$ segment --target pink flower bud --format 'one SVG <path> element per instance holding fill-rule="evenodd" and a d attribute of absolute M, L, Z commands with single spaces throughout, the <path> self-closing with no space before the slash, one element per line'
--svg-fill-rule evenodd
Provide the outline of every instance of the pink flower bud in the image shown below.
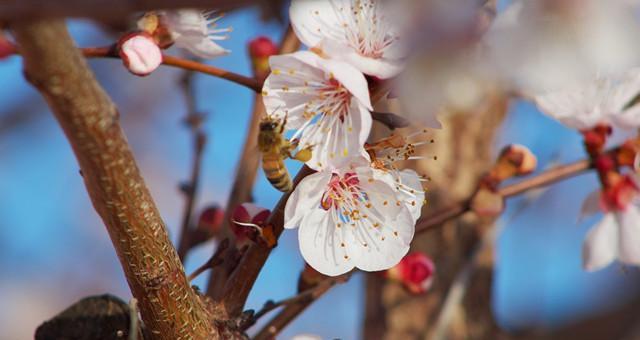
<path fill-rule="evenodd" d="M 412 252 L 404 257 L 399 264 L 392 268 L 386 271 L 386 275 L 388 278 L 402 283 L 408 291 L 414 294 L 420 294 L 426 292 L 431 286 L 433 282 L 433 276 L 435 272 L 435 266 L 433 262 L 426 254 L 419 252 Z"/>
<path fill-rule="evenodd" d="M 224 218 L 224 210 L 215 204 L 204 209 L 201 213 L 198 220 L 198 229 L 205 230 L 215 233 L 219 232 Z"/>
<path fill-rule="evenodd" d="M 149 34 L 137 32 L 127 35 L 120 39 L 118 43 L 118 48 L 119 54 L 125 66 L 132 73 L 139 76 L 146 76 L 155 70 L 162 62 L 162 54 L 160 49 L 153 39 Z"/>
<path fill-rule="evenodd" d="M 262 235 L 262 229 L 264 226 L 271 213 L 268 209 L 260 207 L 252 203 L 243 203 L 235 209 L 232 216 L 231 227 L 237 239 L 237 243 L 241 246 L 249 242 L 258 242 Z"/>

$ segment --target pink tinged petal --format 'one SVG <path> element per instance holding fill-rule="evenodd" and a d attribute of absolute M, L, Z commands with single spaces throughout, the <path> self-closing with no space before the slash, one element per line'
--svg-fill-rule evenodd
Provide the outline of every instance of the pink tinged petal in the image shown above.
<path fill-rule="evenodd" d="M 137 34 L 127 38 L 120 44 L 119 53 L 126 67 L 132 73 L 141 76 L 146 76 L 155 70 L 162 62 L 162 54 L 159 48 L 151 38 L 143 34 Z"/>
<path fill-rule="evenodd" d="M 287 201 L 285 208 L 284 227 L 288 229 L 297 228 L 300 224 L 305 215 L 320 205 L 320 201 L 331 178 L 332 174 L 329 172 L 319 172 L 308 176 L 301 180 Z"/>
<path fill-rule="evenodd" d="M 585 240 L 582 253 L 584 269 L 588 271 L 596 271 L 605 267 L 615 260 L 618 254 L 618 226 L 614 214 L 607 213 L 600 222 L 589 231 Z"/>
<path fill-rule="evenodd" d="M 590 193 L 585 199 L 582 204 L 580 212 L 578 219 L 579 222 L 586 218 L 598 213 L 602 212 L 601 205 L 601 193 L 599 189 Z"/>
<path fill-rule="evenodd" d="M 335 276 L 343 274 L 353 269 L 355 265 L 353 258 L 355 241 L 352 233 L 348 232 L 346 227 L 336 228 L 336 222 L 330 217 L 330 212 L 318 207 L 315 207 L 308 211 L 301 224 L 298 234 L 300 251 L 304 259 L 309 265 L 322 274 L 330 276 Z"/>
<path fill-rule="evenodd" d="M 618 238 L 618 257 L 621 262 L 633 265 L 640 265 L 640 208 L 633 205 L 628 206 L 626 211 L 617 214 L 618 223 L 620 228 Z"/>
<path fill-rule="evenodd" d="M 370 100 L 369 89 L 367 81 L 363 74 L 356 68 L 345 62 L 335 60 L 318 58 L 316 61 L 318 66 L 329 72 L 356 98 L 369 110 L 373 110 L 372 105 Z"/>

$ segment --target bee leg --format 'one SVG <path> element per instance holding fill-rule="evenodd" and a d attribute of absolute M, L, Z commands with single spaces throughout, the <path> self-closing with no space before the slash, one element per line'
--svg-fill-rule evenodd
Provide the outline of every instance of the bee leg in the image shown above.
<path fill-rule="evenodd" d="M 308 147 L 302 149 L 295 154 L 296 155 L 291 156 L 292 159 L 295 159 L 304 163 L 308 162 L 312 157 L 312 146 L 308 146 Z"/>

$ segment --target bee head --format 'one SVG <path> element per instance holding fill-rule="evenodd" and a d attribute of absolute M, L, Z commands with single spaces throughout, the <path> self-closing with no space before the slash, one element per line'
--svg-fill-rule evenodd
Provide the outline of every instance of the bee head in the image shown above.
<path fill-rule="evenodd" d="M 270 120 L 264 120 L 264 121 L 260 123 L 260 130 L 265 131 L 274 131 L 278 128 L 278 124 L 276 121 Z"/>

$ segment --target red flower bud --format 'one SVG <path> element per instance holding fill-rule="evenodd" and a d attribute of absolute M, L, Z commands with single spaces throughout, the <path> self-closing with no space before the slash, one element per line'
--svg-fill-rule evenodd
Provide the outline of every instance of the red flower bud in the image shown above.
<path fill-rule="evenodd" d="M 7 39 L 5 35 L 1 32 L 0 33 L 0 59 L 3 59 L 15 54 L 16 50 L 15 45 Z"/>
<path fill-rule="evenodd" d="M 607 178 L 607 182 L 603 189 L 601 197 L 601 205 L 604 211 L 624 211 L 638 195 L 640 191 L 634 180 L 628 175 L 621 175 L 614 172 L 609 172 Z"/>
<path fill-rule="evenodd" d="M 260 207 L 252 203 L 243 203 L 235 209 L 232 216 L 231 227 L 237 239 L 237 244 L 241 247 L 249 242 L 257 242 L 263 237 L 262 232 L 264 225 L 271 213 L 268 209 Z"/>
<path fill-rule="evenodd" d="M 404 257 L 399 264 L 392 268 L 387 270 L 386 274 L 388 278 L 402 283 L 408 291 L 414 294 L 420 294 L 426 292 L 431 286 L 433 282 L 433 278 L 435 271 L 435 266 L 432 260 L 426 254 L 419 252 L 412 252 Z"/>
<path fill-rule="evenodd" d="M 249 54 L 252 60 L 254 72 L 257 78 L 262 79 L 266 78 L 270 69 L 269 64 L 269 57 L 279 53 L 277 45 L 270 39 L 264 36 L 260 36 L 250 41 L 248 45 Z"/>
<path fill-rule="evenodd" d="M 279 53 L 277 45 L 269 38 L 265 36 L 259 36 L 249 42 L 249 53 L 252 58 L 267 58 L 271 56 Z"/>
<path fill-rule="evenodd" d="M 198 220 L 198 229 L 206 230 L 215 233 L 219 232 L 224 218 L 224 211 L 220 207 L 216 205 L 212 205 L 204 209 L 201 213 Z"/>

